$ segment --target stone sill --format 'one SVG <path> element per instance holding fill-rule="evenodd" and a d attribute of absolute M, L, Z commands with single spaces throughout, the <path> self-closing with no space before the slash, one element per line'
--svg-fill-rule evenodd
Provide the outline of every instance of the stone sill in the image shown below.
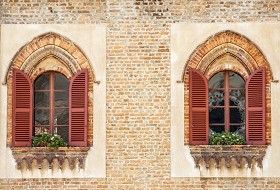
<path fill-rule="evenodd" d="M 16 161 L 18 170 L 19 169 L 21 169 L 22 162 L 25 160 L 26 163 L 28 168 L 30 169 L 34 158 L 37 162 L 39 170 L 40 169 L 42 164 L 45 159 L 48 161 L 50 167 L 54 159 L 57 159 L 60 167 L 62 167 L 63 162 L 67 159 L 71 168 L 74 168 L 76 161 L 78 161 L 79 167 L 79 168 L 83 169 L 85 164 L 85 160 L 89 151 L 90 147 L 60 147 L 57 149 L 53 149 L 46 147 L 11 147 L 12 153 Z"/>
<path fill-rule="evenodd" d="M 229 168 L 231 167 L 231 163 L 234 159 L 238 168 L 242 168 L 242 160 L 246 159 L 245 160 L 248 168 L 251 168 L 253 159 L 256 161 L 258 167 L 261 168 L 263 167 L 262 162 L 264 157 L 266 153 L 267 145 L 262 145 L 258 146 L 254 145 L 200 145 L 196 146 L 189 146 L 191 155 L 194 159 L 196 168 L 199 168 L 202 161 L 204 161 L 206 169 L 207 168 L 209 168 L 211 159 L 214 160 L 216 169 L 221 167 L 221 162 L 222 158 L 224 158 L 226 167 Z"/>

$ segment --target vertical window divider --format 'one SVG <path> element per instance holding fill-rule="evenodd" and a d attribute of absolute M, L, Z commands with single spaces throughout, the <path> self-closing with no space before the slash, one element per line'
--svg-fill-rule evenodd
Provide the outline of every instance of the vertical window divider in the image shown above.
<path fill-rule="evenodd" d="M 230 117 L 229 108 L 229 72 L 227 71 L 223 72 L 225 73 L 225 79 L 224 77 L 225 85 L 224 99 L 225 107 L 224 113 L 225 121 L 225 131 L 230 131 L 229 122 Z"/>
<path fill-rule="evenodd" d="M 53 136 L 54 132 L 54 127 L 53 125 L 54 121 L 53 123 L 54 119 L 54 100 L 53 102 L 54 98 L 54 74 L 52 71 L 50 74 L 50 131 Z"/>

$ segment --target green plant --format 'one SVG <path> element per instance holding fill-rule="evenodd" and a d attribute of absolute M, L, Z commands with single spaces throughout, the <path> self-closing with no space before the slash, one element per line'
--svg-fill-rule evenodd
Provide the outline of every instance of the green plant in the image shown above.
<path fill-rule="evenodd" d="M 32 136 L 32 143 L 33 147 L 48 147 L 57 149 L 59 147 L 64 147 L 68 145 L 64 142 L 64 141 L 60 135 L 56 135 L 56 134 L 52 136 L 51 134 L 45 133 L 41 135 Z"/>
<path fill-rule="evenodd" d="M 241 145 L 245 144 L 245 141 L 243 137 L 239 135 L 233 133 L 227 132 L 224 132 L 220 133 L 213 133 L 210 135 L 209 142 L 210 145 Z"/>

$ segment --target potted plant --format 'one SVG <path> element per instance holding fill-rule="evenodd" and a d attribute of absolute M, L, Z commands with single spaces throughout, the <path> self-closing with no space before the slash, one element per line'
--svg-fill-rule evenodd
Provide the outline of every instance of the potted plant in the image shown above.
<path fill-rule="evenodd" d="M 33 136 L 32 139 L 32 146 L 35 147 L 47 147 L 57 149 L 59 147 L 64 147 L 68 145 L 64 142 L 64 141 L 61 136 L 56 134 L 55 135 L 47 134 L 49 133 L 44 133 L 42 134 Z"/>
<path fill-rule="evenodd" d="M 229 132 L 224 132 L 220 133 L 213 133 L 210 135 L 209 142 L 210 145 L 244 145 L 245 143 L 245 139 L 240 135 Z"/>

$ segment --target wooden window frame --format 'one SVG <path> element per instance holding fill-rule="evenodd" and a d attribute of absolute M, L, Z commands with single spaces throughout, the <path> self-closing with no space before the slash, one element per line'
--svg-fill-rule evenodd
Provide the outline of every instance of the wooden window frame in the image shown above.
<path fill-rule="evenodd" d="M 40 127 L 49 127 L 50 134 L 52 135 L 56 134 L 55 131 L 55 127 L 68 127 L 68 131 L 69 129 L 69 123 L 68 121 L 68 125 L 59 125 L 55 124 L 54 120 L 55 110 L 58 109 L 68 109 L 68 114 L 69 112 L 69 97 L 68 100 L 68 107 L 55 107 L 55 92 L 66 92 L 68 93 L 68 97 L 70 96 L 69 91 L 69 83 L 68 86 L 68 90 L 56 90 L 55 87 L 55 74 L 60 74 L 64 76 L 64 75 L 58 72 L 52 71 L 41 74 L 37 78 L 44 74 L 49 74 L 49 89 L 47 90 L 36 90 L 34 89 L 35 85 L 35 81 L 34 83 L 32 87 L 33 87 L 34 91 L 34 101 L 35 99 L 35 93 L 38 92 L 49 92 L 49 107 L 39 107 L 35 108 L 35 102 L 33 102 L 33 111 L 34 115 L 33 122 L 33 135 L 35 135 L 35 128 L 37 127 L 34 122 L 35 122 L 35 115 L 34 111 L 37 110 L 49 110 L 49 125 L 37 126 Z M 68 139 L 69 137 L 69 132 L 68 134 Z M 70 82 L 68 79 L 67 80 Z"/>
<path fill-rule="evenodd" d="M 33 117 L 34 107 L 33 99 L 34 93 L 34 83 L 32 83 L 29 77 L 22 71 L 18 69 L 13 69 L 13 97 L 12 102 L 13 107 L 12 118 L 12 138 L 13 146 L 32 146 L 32 134 L 34 123 Z M 69 141 L 68 146 L 84 147 L 88 146 L 87 141 L 88 113 L 88 69 L 83 69 L 78 72 L 70 79 L 69 88 Z"/>
<path fill-rule="evenodd" d="M 210 121 L 209 122 L 209 127 L 214 125 L 215 126 L 222 126 L 226 127 L 224 129 L 225 132 L 230 132 L 230 126 L 232 126 L 245 125 L 246 128 L 246 124 L 247 123 L 230 123 L 230 116 L 231 118 L 230 109 L 233 108 L 244 108 L 246 114 L 246 105 L 242 106 L 231 106 L 230 103 L 230 90 L 244 90 L 246 93 L 246 88 L 245 86 L 246 82 L 244 78 L 240 75 L 239 75 L 244 81 L 244 88 L 230 88 L 230 84 L 229 73 L 232 72 L 239 74 L 235 72 L 230 70 L 223 70 L 225 71 L 220 71 L 224 73 L 224 88 L 208 88 L 209 92 L 211 90 L 219 90 L 224 92 L 224 105 L 222 106 L 209 106 L 209 108 L 224 108 L 224 123 L 210 123 Z M 211 77 L 208 81 L 208 84 L 211 79 Z M 216 72 L 212 77 L 217 74 Z M 210 115 L 209 114 L 209 119 L 210 119 Z M 246 119 L 246 115 L 245 113 L 245 117 Z M 245 97 L 246 99 L 246 94 Z"/>
<path fill-rule="evenodd" d="M 265 119 L 266 109 L 265 110 L 266 102 L 265 103 L 266 96 L 266 67 L 260 67 L 254 71 L 246 81 L 246 85 L 245 89 L 246 93 L 245 100 L 246 98 L 246 105 L 245 109 L 246 115 L 246 145 L 265 145 L 266 141 L 265 137 L 265 133 L 266 117 Z M 199 71 L 191 68 L 189 74 L 189 79 L 190 83 L 189 112 L 190 116 L 189 119 L 190 141 L 190 145 L 205 145 L 209 143 L 209 129 L 208 92 L 208 81 L 203 74 Z"/>

